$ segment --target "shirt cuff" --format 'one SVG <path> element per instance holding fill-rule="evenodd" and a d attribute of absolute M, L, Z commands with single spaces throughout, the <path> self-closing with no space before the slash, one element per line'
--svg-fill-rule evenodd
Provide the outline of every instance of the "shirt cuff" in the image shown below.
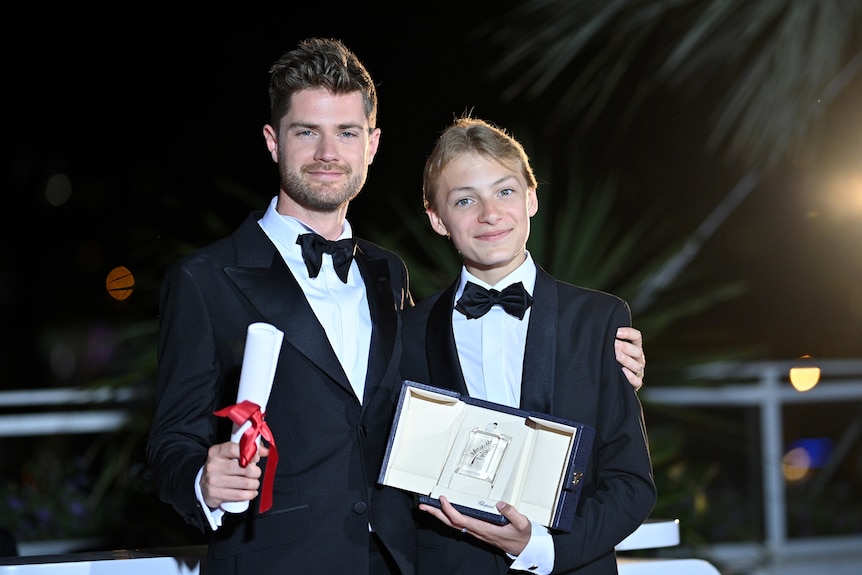
<path fill-rule="evenodd" d="M 515 560 L 509 569 L 526 571 L 538 575 L 548 575 L 553 571 L 554 557 L 553 539 L 549 531 L 543 526 L 535 522 L 531 522 L 531 537 L 523 551 L 517 557 L 509 556 Z"/>
<path fill-rule="evenodd" d="M 222 518 L 225 512 L 221 508 L 211 509 L 205 502 L 200 485 L 203 469 L 202 467 L 198 472 L 195 479 L 194 485 L 196 497 L 200 504 L 202 511 L 208 522 L 212 530 L 215 531 L 222 525 Z"/>

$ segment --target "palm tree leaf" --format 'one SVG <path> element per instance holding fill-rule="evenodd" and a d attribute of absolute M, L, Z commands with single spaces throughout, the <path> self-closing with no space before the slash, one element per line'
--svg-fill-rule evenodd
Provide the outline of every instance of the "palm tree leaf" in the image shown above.
<path fill-rule="evenodd" d="M 837 0 L 822 0 L 818 2 L 729 0 L 657 2 L 643 0 L 589 1 L 526 0 L 478 30 L 478 34 L 499 50 L 497 64 L 488 69 L 493 79 L 513 78 L 501 95 L 507 102 L 521 96 L 539 100 L 552 93 L 562 94 L 548 119 L 548 126 L 581 126 L 584 131 L 595 125 L 616 98 L 627 98 L 626 114 L 620 118 L 620 127 L 632 118 L 647 96 L 663 90 L 679 90 L 689 95 L 724 84 L 715 108 L 714 129 L 705 150 L 714 152 L 721 148 L 728 158 L 748 165 L 770 166 L 790 153 L 804 151 L 804 138 L 822 108 L 826 90 L 861 50 L 857 31 L 862 23 L 862 4 Z"/>

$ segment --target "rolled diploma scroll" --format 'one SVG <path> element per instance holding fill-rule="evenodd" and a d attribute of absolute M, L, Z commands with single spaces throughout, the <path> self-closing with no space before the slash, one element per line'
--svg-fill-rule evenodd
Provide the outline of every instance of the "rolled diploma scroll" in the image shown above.
<path fill-rule="evenodd" d="M 261 412 L 265 412 L 273 381 L 275 371 L 284 333 L 268 323 L 258 322 L 249 325 L 248 327 L 236 403 L 246 400 L 253 402 L 260 406 Z M 232 513 L 241 513 L 249 507 L 249 501 L 222 503 L 221 507 L 224 511 Z M 244 432 L 252 423 L 248 421 L 240 426 L 234 423 L 231 437 L 231 441 L 238 443 Z M 260 440 L 258 436 L 258 445 Z"/>

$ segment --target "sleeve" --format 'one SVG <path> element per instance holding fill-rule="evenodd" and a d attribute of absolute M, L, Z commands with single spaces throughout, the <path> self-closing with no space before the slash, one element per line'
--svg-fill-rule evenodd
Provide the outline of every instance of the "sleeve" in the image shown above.
<path fill-rule="evenodd" d="M 160 499 L 174 507 L 187 522 L 204 530 L 208 524 L 195 493 L 196 476 L 206 461 L 208 447 L 215 442 L 217 419 L 213 414 L 218 395 L 219 371 L 215 339 L 205 299 L 191 270 L 186 266 L 177 264 L 167 273 L 160 296 L 160 320 L 158 354 L 158 372 L 154 414 L 147 445 L 147 458 Z"/>
<path fill-rule="evenodd" d="M 649 516 L 656 501 L 656 493 L 642 408 L 638 396 L 628 383 L 616 362 L 613 343 L 617 327 L 632 324 L 628 305 L 622 300 L 613 297 L 614 305 L 591 305 L 593 318 L 589 322 L 596 331 L 591 334 L 578 331 L 576 342 L 578 360 L 590 366 L 586 373 L 591 379 L 575 384 L 583 386 L 578 400 L 590 405 L 591 414 L 579 413 L 594 419 L 596 432 L 587 480 L 581 495 L 572 531 L 568 533 L 554 532 L 555 564 L 554 573 L 567 573 L 604 556 L 615 557 L 614 547 L 636 529 Z M 582 346 L 579 340 L 586 338 L 599 343 L 601 349 L 597 350 L 590 345 Z"/>

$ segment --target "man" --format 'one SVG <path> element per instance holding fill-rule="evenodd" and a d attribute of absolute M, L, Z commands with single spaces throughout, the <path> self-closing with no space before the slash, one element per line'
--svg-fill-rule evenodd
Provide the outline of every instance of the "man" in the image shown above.
<path fill-rule="evenodd" d="M 510 522 L 501 526 L 459 513 L 442 495 L 440 508 L 421 504 L 419 539 L 419 572 L 431 574 L 496 575 L 510 572 L 600 574 L 616 573 L 615 546 L 645 521 L 657 500 L 640 402 L 618 367 L 614 349 L 618 326 L 630 323 L 629 306 L 616 296 L 563 283 L 538 268 L 526 248 L 531 218 L 538 210 L 537 182 L 522 146 L 505 132 L 481 120 L 464 117 L 442 132 L 426 163 L 423 186 L 426 211 L 433 230 L 451 240 L 464 260 L 462 272 L 452 285 L 404 312 L 402 377 L 512 407 L 553 415 L 594 427 L 596 434 L 571 533 L 541 527 L 506 502 L 497 502 L 497 508 Z"/>
<path fill-rule="evenodd" d="M 207 574 L 316 573 L 412 573 L 416 545 L 409 498 L 401 492 L 375 485 L 399 387 L 400 333 L 399 310 L 412 304 L 405 265 L 396 255 L 361 239 L 353 240 L 351 226 L 345 219 L 349 202 L 359 193 L 378 147 L 380 131 L 376 126 L 377 95 L 369 72 L 345 46 L 334 40 L 308 39 L 276 62 L 270 72 L 271 122 L 263 128 L 267 148 L 280 173 L 280 190 L 265 212 L 252 214 L 233 234 L 178 261 L 167 274 L 162 289 L 157 407 L 147 451 L 159 492 L 190 523 L 213 531 L 206 562 Z M 253 500 L 259 493 L 261 470 L 257 458 L 242 468 L 238 444 L 228 441 L 231 422 L 213 413 L 235 403 L 247 328 L 253 322 L 267 322 L 285 333 L 266 410 L 266 420 L 280 454 L 272 491 L 272 508 L 263 514 L 254 503 L 245 514 L 225 514 L 221 507 L 224 502 Z M 322 255 L 322 269 L 309 271 L 297 238 L 315 232 L 328 239 L 350 239 L 346 280 L 337 275 L 331 254 Z"/>
<path fill-rule="evenodd" d="M 253 212 L 233 234 L 178 261 L 166 274 L 161 293 L 157 405 L 147 452 L 160 495 L 190 523 L 212 533 L 205 566 L 209 575 L 235 575 L 283 572 L 372 574 L 414 573 L 416 546 L 412 499 L 405 494 L 376 484 L 400 386 L 401 310 L 412 305 L 405 265 L 396 254 L 354 236 L 346 215 L 350 201 L 360 192 L 379 144 L 380 130 L 376 125 L 377 97 L 372 78 L 356 56 L 337 40 L 313 38 L 282 56 L 270 70 L 271 119 L 263 131 L 267 149 L 279 169 L 280 189 L 264 212 Z M 273 437 L 243 466 L 239 446 L 230 440 L 231 420 L 214 414 L 235 405 L 248 325 L 257 322 L 272 324 L 284 334 L 264 417 Z M 630 334 L 635 343 L 620 342 L 630 364 L 642 356 L 639 332 Z M 253 500 L 245 513 L 225 513 L 224 504 Z M 276 469 L 271 485 L 264 481 L 268 464 Z M 277 464 L 264 458 L 275 450 L 280 455 Z M 315 245 L 329 251 L 313 254 Z"/>

